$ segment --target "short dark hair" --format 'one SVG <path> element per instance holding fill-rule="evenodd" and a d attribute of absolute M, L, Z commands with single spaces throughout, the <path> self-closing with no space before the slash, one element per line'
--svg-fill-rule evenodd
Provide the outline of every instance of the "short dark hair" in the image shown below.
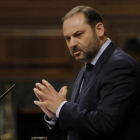
<path fill-rule="evenodd" d="M 67 13 L 62 19 L 63 22 L 67 19 L 73 16 L 74 14 L 79 13 L 83 13 L 86 19 L 86 22 L 92 27 L 90 28 L 94 28 L 96 24 L 100 22 L 103 23 L 103 20 L 101 16 L 98 11 L 97 11 L 91 7 L 87 6 L 78 6 L 74 8 Z M 107 32 L 105 31 L 104 35 L 107 36 Z"/>

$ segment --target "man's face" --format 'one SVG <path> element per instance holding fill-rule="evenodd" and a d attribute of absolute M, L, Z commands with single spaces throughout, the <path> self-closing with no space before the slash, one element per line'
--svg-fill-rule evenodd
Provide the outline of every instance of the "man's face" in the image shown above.
<path fill-rule="evenodd" d="M 99 50 L 101 46 L 100 40 L 89 24 L 86 23 L 85 16 L 84 17 L 83 13 L 78 13 L 65 20 L 63 24 L 63 30 L 64 36 L 66 40 L 67 45 L 72 56 L 78 61 L 90 62 L 95 56 Z"/>

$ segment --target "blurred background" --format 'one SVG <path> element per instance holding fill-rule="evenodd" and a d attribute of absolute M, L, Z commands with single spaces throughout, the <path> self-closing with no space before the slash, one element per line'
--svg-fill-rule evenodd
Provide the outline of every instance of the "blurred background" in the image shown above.
<path fill-rule="evenodd" d="M 93 7 L 101 13 L 110 39 L 114 41 L 118 46 L 133 57 L 140 65 L 140 27 L 139 29 L 140 21 L 140 0 L 74 0 L 66 1 L 68 0 L 0 0 L 0 96 L 11 86 L 15 83 L 17 84 L 16 88 L 2 100 L 0 100 L 0 135 L 3 140 L 29 140 L 33 137 L 42 136 L 47 136 L 49 140 L 57 140 L 59 139 L 51 135 L 46 132 L 43 118 L 44 114 L 33 102 L 36 98 L 33 91 L 36 82 L 41 82 L 42 79 L 46 79 L 55 87 L 57 91 L 63 86 L 67 85 L 69 90 L 68 95 L 68 101 L 70 98 L 71 90 L 74 79 L 76 75 L 83 63 L 76 62 L 70 55 L 64 40 L 62 30 L 62 24 L 61 19 L 69 10 L 78 5 L 88 5 Z"/>

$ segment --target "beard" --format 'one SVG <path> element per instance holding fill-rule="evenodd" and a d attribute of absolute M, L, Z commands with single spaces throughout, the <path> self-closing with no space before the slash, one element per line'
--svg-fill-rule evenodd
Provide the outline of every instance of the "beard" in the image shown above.
<path fill-rule="evenodd" d="M 101 47 L 101 44 L 99 39 L 96 34 L 93 34 L 93 36 L 89 43 L 85 46 L 76 46 L 71 50 L 71 54 L 77 61 L 81 61 L 88 62 L 92 61 L 93 59 L 99 51 Z M 76 51 L 80 51 L 80 54 L 76 55 L 74 55 L 75 50 Z"/>

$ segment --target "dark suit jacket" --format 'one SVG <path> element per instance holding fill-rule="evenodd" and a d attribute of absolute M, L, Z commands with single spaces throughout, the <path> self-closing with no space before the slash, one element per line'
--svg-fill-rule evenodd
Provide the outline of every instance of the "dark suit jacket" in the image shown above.
<path fill-rule="evenodd" d="M 116 46 L 112 41 L 110 44 L 100 57 L 93 69 L 90 76 L 88 83 L 86 83 L 86 87 L 82 91 L 78 97 L 79 89 L 82 76 L 85 69 L 85 66 L 81 69 L 76 78 L 73 88 L 71 102 L 67 102 L 61 109 L 57 123 L 51 131 L 56 134 L 63 137 L 66 133 L 67 139 L 76 140 L 140 140 L 140 70 L 138 65 L 135 60 L 118 48 Z"/>

